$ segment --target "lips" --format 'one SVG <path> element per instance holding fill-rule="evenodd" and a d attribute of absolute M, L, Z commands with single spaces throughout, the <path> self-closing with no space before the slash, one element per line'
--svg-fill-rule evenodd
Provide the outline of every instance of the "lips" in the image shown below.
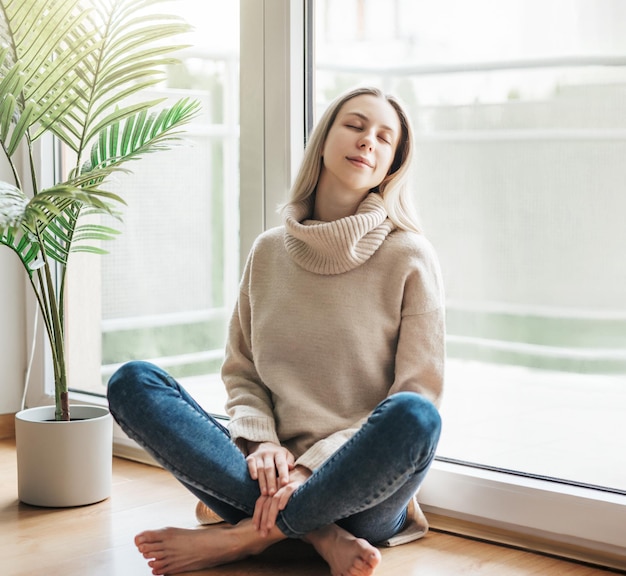
<path fill-rule="evenodd" d="M 361 164 L 370 168 L 374 168 L 371 162 L 367 159 L 363 157 L 359 156 L 354 156 L 352 157 L 347 157 L 348 160 L 354 163 Z"/>

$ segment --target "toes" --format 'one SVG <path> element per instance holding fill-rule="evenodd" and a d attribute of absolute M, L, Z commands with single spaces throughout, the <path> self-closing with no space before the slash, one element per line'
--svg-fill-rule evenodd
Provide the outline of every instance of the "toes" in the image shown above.
<path fill-rule="evenodd" d="M 146 551 L 140 550 L 142 556 L 146 559 L 159 561 L 164 559 L 166 554 L 162 551 Z"/>
<path fill-rule="evenodd" d="M 165 553 L 160 542 L 155 544 L 142 544 L 137 547 L 140 553 L 146 558 L 160 559 L 164 557 Z"/>
<path fill-rule="evenodd" d="M 367 564 L 374 568 L 380 563 L 381 557 L 379 550 L 375 549 L 374 549 L 371 554 L 367 556 L 366 560 Z"/>
<path fill-rule="evenodd" d="M 152 558 L 159 559 L 164 556 L 163 538 L 157 532 L 145 532 L 135 536 L 135 544 L 140 553 L 146 558 Z"/>
<path fill-rule="evenodd" d="M 135 537 L 135 543 L 143 543 L 153 541 L 159 539 L 157 532 L 150 530 L 139 533 Z"/>
<path fill-rule="evenodd" d="M 372 573 L 372 568 L 370 565 L 360 558 L 356 558 L 348 573 L 349 576 L 366 576 Z"/>
<path fill-rule="evenodd" d="M 370 553 L 365 552 L 355 559 L 349 573 L 349 576 L 370 576 L 374 571 L 380 562 L 380 552 L 376 549 Z"/>
<path fill-rule="evenodd" d="M 143 532 L 135 536 L 134 542 L 137 547 L 153 544 L 162 540 L 153 532 Z"/>
<path fill-rule="evenodd" d="M 166 573 L 167 565 L 166 563 L 159 561 L 155 560 L 151 560 L 153 561 L 148 562 L 148 566 L 152 569 L 152 574 L 155 575 L 162 575 Z"/>

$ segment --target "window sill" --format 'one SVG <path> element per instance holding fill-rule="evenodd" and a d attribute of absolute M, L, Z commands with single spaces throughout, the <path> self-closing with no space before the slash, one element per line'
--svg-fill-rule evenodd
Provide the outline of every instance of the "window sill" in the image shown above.
<path fill-rule="evenodd" d="M 619 569 L 626 569 L 626 538 L 624 534 L 626 523 L 626 496 L 534 479 L 436 461 L 431 468 L 419 494 L 419 501 L 430 520 L 433 528 L 511 545 Z"/>

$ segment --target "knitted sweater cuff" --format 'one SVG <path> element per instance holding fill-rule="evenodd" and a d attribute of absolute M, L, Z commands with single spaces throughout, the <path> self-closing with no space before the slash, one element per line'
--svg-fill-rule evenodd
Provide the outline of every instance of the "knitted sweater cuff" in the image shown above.
<path fill-rule="evenodd" d="M 270 418 L 261 416 L 245 416 L 230 421 L 228 425 L 232 440 L 236 442 L 240 438 L 253 442 L 271 442 L 276 444 L 280 444 L 276 431 L 274 420 Z"/>
<path fill-rule="evenodd" d="M 333 438 L 331 437 L 320 441 L 315 444 L 297 459 L 295 463 L 297 465 L 301 465 L 313 471 L 318 468 L 337 450 L 342 446 L 346 439 L 338 438 Z"/>

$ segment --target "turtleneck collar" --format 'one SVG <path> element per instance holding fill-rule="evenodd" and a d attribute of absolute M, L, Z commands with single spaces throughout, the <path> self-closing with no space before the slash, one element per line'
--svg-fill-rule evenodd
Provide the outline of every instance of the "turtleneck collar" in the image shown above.
<path fill-rule="evenodd" d="M 370 193 L 362 202 L 354 215 L 329 222 L 318 221 L 309 219 L 313 211 L 314 196 L 310 197 L 304 201 L 288 205 L 285 210 L 285 247 L 291 258 L 300 266 L 310 272 L 326 275 L 338 274 L 352 270 L 367 261 L 381 245 L 387 236 L 396 226 L 388 219 L 382 198 L 378 193 Z"/>

